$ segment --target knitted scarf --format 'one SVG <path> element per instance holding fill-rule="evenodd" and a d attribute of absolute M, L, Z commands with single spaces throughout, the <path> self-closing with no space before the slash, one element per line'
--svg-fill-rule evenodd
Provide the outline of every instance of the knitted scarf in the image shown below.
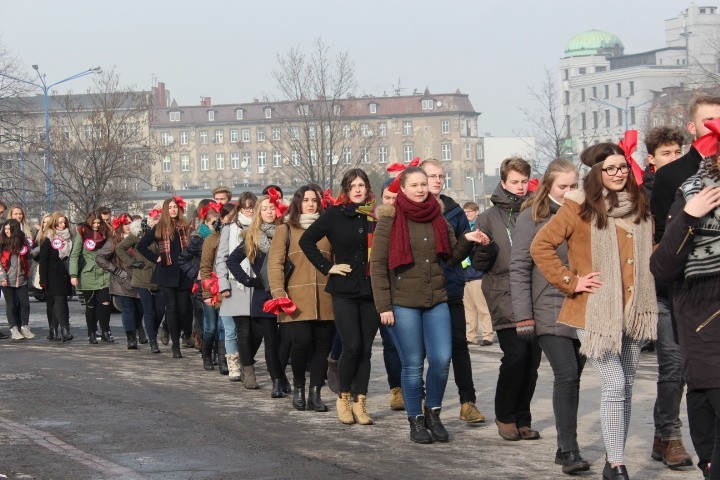
<path fill-rule="evenodd" d="M 374 212 L 376 200 L 374 194 L 370 194 L 368 201 L 364 204 L 360 204 L 350 203 L 346 196 L 342 194 L 338 197 L 338 202 L 342 202 L 341 207 L 346 214 L 350 216 L 357 214 L 365 217 L 365 228 L 367 249 L 366 266 L 365 276 L 370 276 L 370 262 L 369 262 L 377 219 Z"/>
<path fill-rule="evenodd" d="M 442 214 L 440 203 L 433 195 L 429 195 L 424 201 L 419 203 L 411 200 L 400 190 L 395 202 L 395 216 L 390 230 L 389 268 L 394 269 L 400 266 L 412 264 L 413 258 L 410 241 L 408 221 L 419 223 L 432 223 L 435 243 L 435 254 L 446 259 L 450 254 L 450 245 L 448 236 L 447 223 Z"/>
<path fill-rule="evenodd" d="M 104 235 L 98 231 L 94 231 L 90 226 L 86 226 L 82 231 L 82 238 L 84 247 L 90 250 L 99 250 L 103 246 L 107 239 Z M 92 240 L 94 242 L 84 243 L 88 240 Z M 90 245 L 94 245 L 93 248 L 88 248 Z"/>
<path fill-rule="evenodd" d="M 165 258 L 165 265 L 168 266 L 172 265 L 171 250 L 171 238 L 168 232 L 163 232 L 162 239 L 158 242 L 162 256 Z M 180 244 L 180 249 L 181 251 L 186 249 L 188 242 L 188 233 L 186 228 L 177 224 L 175 227 L 175 233 L 178 237 Z"/>
<path fill-rule="evenodd" d="M 50 240 L 52 246 L 52 241 L 57 238 L 62 242 L 61 246 L 57 249 L 60 259 L 63 260 L 69 256 L 71 252 L 72 248 L 72 240 L 68 229 L 56 231 L 54 236 Z"/>
<path fill-rule="evenodd" d="M 685 268 L 685 278 L 689 281 L 720 275 L 720 207 L 706 214 L 701 220 L 698 227 L 694 229 L 693 244 Z M 713 174 L 708 163 L 718 161 L 714 156 L 707 158 L 702 162 L 698 172 L 683 183 L 680 188 L 686 202 L 692 198 L 704 188 L 708 186 L 720 185 L 720 178 Z"/>
<path fill-rule="evenodd" d="M 319 214 L 317 213 L 313 213 L 315 214 L 301 214 L 300 217 L 299 222 L 302 228 L 306 229 L 311 225 L 319 218 Z"/>
<path fill-rule="evenodd" d="M 603 229 L 598 229 L 593 219 L 591 223 L 591 255 L 593 271 L 601 272 L 603 284 L 595 293 L 589 294 L 585 316 L 585 335 L 582 342 L 580 352 L 590 358 L 599 358 L 609 353 L 620 354 L 623 335 L 638 340 L 655 339 L 658 312 L 655 292 L 654 279 L 649 270 L 649 264 L 653 242 L 652 222 L 646 219 L 635 225 L 634 207 L 626 192 L 618 192 L 619 206 L 611 209 L 607 197 L 607 190 L 604 195 L 608 214 L 608 226 Z M 633 251 L 634 284 L 630 299 L 626 304 L 622 303 L 624 296 L 616 226 L 621 227 L 632 235 Z M 565 195 L 573 201 L 579 198 L 586 199 L 583 191 L 577 190 Z"/>
<path fill-rule="evenodd" d="M 271 224 L 263 223 L 260 228 L 261 230 L 261 234 L 259 240 L 258 248 L 263 254 L 268 254 L 270 247 L 276 228 L 276 224 Z"/>

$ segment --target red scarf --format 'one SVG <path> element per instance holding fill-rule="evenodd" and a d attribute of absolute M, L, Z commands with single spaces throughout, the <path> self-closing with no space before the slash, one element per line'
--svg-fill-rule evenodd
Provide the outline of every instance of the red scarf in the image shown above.
<path fill-rule="evenodd" d="M 91 226 L 84 226 L 82 233 L 83 246 L 87 249 L 85 243 L 87 240 L 91 240 L 94 242 L 94 246 L 93 251 L 99 250 L 103 246 L 107 239 L 101 232 L 92 230 Z"/>
<path fill-rule="evenodd" d="M 390 233 L 389 268 L 392 269 L 413 263 L 413 259 L 410 241 L 408 221 L 420 223 L 432 223 L 435 240 L 435 253 L 446 258 L 450 255 L 450 246 L 447 227 L 447 223 L 442 215 L 440 203 L 434 196 L 430 195 L 421 203 L 413 202 L 400 190 L 395 203 L 395 216 Z"/>
<path fill-rule="evenodd" d="M 21 266 L 25 274 L 26 278 L 29 277 L 29 263 L 27 259 L 27 254 L 14 254 L 9 250 L 3 250 L 0 259 L 0 263 L 5 271 L 8 272 L 10 268 L 11 264 L 11 259 L 12 255 L 17 255 Z"/>
<path fill-rule="evenodd" d="M 171 243 L 172 239 L 169 234 L 162 232 L 162 239 L 158 243 L 161 252 L 164 256 L 165 260 L 165 265 L 168 266 L 172 265 L 171 250 Z M 187 249 L 188 240 L 188 236 L 186 228 L 180 225 L 175 225 L 175 233 L 179 237 L 180 249 L 181 251 Z"/>

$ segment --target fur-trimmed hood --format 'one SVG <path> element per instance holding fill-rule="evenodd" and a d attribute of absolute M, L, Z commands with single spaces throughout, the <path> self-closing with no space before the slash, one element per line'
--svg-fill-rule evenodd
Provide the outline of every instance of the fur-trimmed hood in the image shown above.
<path fill-rule="evenodd" d="M 378 219 L 381 217 L 388 217 L 392 218 L 395 217 L 395 213 L 396 211 L 393 205 L 379 205 L 376 209 L 375 213 Z"/>

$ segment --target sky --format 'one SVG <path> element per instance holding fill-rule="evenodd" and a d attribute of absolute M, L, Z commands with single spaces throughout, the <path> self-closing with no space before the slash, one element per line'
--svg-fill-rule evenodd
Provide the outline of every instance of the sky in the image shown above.
<path fill-rule="evenodd" d="M 123 84 L 147 90 L 157 81 L 163 82 L 180 105 L 199 105 L 201 95 L 211 97 L 214 104 L 250 102 L 255 98 L 279 96 L 271 73 L 277 69 L 277 56 L 296 46 L 309 52 L 318 36 L 335 52 L 347 52 L 354 62 L 359 95 L 392 94 L 399 84 L 404 95 L 427 88 L 433 93 L 467 92 L 479 116 L 479 132 L 502 137 L 529 133 L 521 108 L 532 108 L 527 87 L 540 87 L 545 67 L 556 71 L 566 43 L 576 34 L 595 28 L 616 34 L 624 42 L 626 54 L 664 47 L 664 19 L 675 17 L 690 4 L 689 0 L 515 0 L 446 0 L 441 2 L 394 0 L 293 0 L 256 1 L 204 0 L 200 1 L 96 0 L 0 0 L 0 43 L 31 71 L 30 65 L 37 64 L 50 83 L 92 67 L 117 68 Z M 58 92 L 87 90 L 91 80 L 83 78 L 61 85 Z M 718 0 L 704 0 L 696 4 L 718 6 Z"/>

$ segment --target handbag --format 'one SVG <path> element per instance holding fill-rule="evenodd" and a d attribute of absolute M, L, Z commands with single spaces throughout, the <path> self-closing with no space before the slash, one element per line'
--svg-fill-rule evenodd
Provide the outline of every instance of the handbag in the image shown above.
<path fill-rule="evenodd" d="M 295 267 L 294 263 L 288 258 L 291 231 L 290 224 L 286 224 L 288 230 L 286 238 L 285 247 L 284 279 L 284 287 L 287 291 L 287 285 Z M 261 267 L 260 276 L 266 291 L 270 292 L 270 286 L 268 272 L 268 262 L 269 254 L 264 257 L 262 268 Z"/>

